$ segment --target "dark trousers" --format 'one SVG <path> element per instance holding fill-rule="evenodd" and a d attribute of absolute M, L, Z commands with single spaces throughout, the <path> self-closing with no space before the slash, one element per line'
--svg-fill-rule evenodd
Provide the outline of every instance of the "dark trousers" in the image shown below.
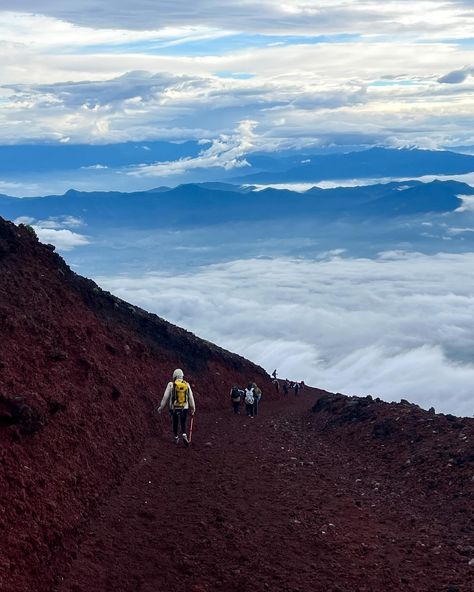
<path fill-rule="evenodd" d="M 246 411 L 246 415 L 249 416 L 253 417 L 254 413 L 254 404 L 252 403 L 245 403 Z"/>
<path fill-rule="evenodd" d="M 173 433 L 176 438 L 178 435 L 178 427 L 180 423 L 181 429 L 181 434 L 186 433 L 186 427 L 187 421 L 188 409 L 183 409 L 181 410 L 173 410 L 171 413 L 172 417 Z"/>
<path fill-rule="evenodd" d="M 237 414 L 240 412 L 240 400 L 238 401 L 232 401 L 232 405 L 234 413 Z"/>
<path fill-rule="evenodd" d="M 259 399 L 255 397 L 253 407 L 253 411 L 255 416 L 258 415 L 259 401 Z"/>

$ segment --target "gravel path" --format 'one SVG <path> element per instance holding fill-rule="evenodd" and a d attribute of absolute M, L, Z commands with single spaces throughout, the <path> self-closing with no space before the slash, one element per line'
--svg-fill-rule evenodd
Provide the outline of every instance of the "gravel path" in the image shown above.
<path fill-rule="evenodd" d="M 157 436 L 149 439 L 137 464 L 99 512 L 85 536 L 78 555 L 56 592 L 157 592 L 266 591 L 329 591 L 352 592 L 391 590 L 468 592 L 473 589 L 460 585 L 474 570 L 456 546 L 468 545 L 469 532 L 462 534 L 461 522 L 443 520 L 442 508 L 433 516 L 436 499 L 428 499 L 422 489 L 406 492 L 406 482 L 392 471 L 389 460 L 381 463 L 380 451 L 371 450 L 362 440 L 333 439 L 333 433 L 318 429 L 309 410 L 316 397 L 307 394 L 261 405 L 261 413 L 255 420 L 222 411 L 197 415 L 191 449 L 173 445 L 169 432 L 163 433 L 157 419 Z"/>

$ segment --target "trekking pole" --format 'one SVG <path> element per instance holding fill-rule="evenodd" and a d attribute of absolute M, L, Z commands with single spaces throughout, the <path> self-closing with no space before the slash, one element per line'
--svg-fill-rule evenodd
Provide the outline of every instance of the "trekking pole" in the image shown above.
<path fill-rule="evenodd" d="M 190 444 L 192 440 L 193 425 L 194 421 L 194 415 L 195 414 L 191 415 L 190 427 L 189 432 L 189 436 L 188 440 Z"/>

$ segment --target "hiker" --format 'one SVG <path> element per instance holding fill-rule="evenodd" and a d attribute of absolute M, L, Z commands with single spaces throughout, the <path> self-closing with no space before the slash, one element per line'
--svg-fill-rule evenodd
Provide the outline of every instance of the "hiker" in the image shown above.
<path fill-rule="evenodd" d="M 300 387 L 300 385 L 299 383 L 295 381 L 294 386 L 293 384 L 294 392 L 295 396 L 298 396 Z"/>
<path fill-rule="evenodd" d="M 254 401 L 253 408 L 254 416 L 257 416 L 258 414 L 259 403 L 262 396 L 262 392 L 260 388 L 255 384 L 257 383 L 252 383 L 252 387 L 254 392 Z"/>
<path fill-rule="evenodd" d="M 190 384 L 185 381 L 182 369 L 176 369 L 173 373 L 172 381 L 169 382 L 164 393 L 158 412 L 161 413 L 168 403 L 170 415 L 172 420 L 174 443 L 179 444 L 178 428 L 180 424 L 183 443 L 187 448 L 190 445 L 186 431 L 188 412 L 189 410 L 193 416 L 195 412 L 195 402 Z"/>
<path fill-rule="evenodd" d="M 250 382 L 245 390 L 244 401 L 245 401 L 246 415 L 251 418 L 255 417 L 254 416 L 254 398 L 255 400 L 254 393 L 253 384 Z"/>
<path fill-rule="evenodd" d="M 278 379 L 274 379 L 276 380 L 273 380 L 273 385 L 274 383 L 276 393 L 279 394 L 280 392 L 280 385 Z"/>
<path fill-rule="evenodd" d="M 289 383 L 288 379 L 286 379 L 283 384 L 283 391 L 285 396 L 287 396 L 289 392 Z"/>
<path fill-rule="evenodd" d="M 236 386 L 234 385 L 231 390 L 230 393 L 231 402 L 234 414 L 240 414 L 240 410 L 241 398 L 243 394 L 243 391 Z"/>
<path fill-rule="evenodd" d="M 275 368 L 272 374 L 272 376 L 276 381 L 277 377 L 277 371 Z"/>

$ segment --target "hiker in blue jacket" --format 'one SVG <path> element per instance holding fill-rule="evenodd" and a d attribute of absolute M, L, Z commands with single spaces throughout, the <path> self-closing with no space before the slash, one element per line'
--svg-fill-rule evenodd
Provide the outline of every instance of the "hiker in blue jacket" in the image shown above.
<path fill-rule="evenodd" d="M 172 420 L 173 434 L 175 443 L 179 444 L 178 428 L 180 423 L 183 443 L 186 447 L 189 446 L 189 442 L 186 430 L 188 413 L 189 410 L 193 416 L 195 412 L 195 402 L 190 384 L 184 380 L 184 372 L 180 369 L 176 369 L 173 373 L 173 379 L 168 383 L 158 410 L 160 414 L 167 404 L 168 406 Z"/>

